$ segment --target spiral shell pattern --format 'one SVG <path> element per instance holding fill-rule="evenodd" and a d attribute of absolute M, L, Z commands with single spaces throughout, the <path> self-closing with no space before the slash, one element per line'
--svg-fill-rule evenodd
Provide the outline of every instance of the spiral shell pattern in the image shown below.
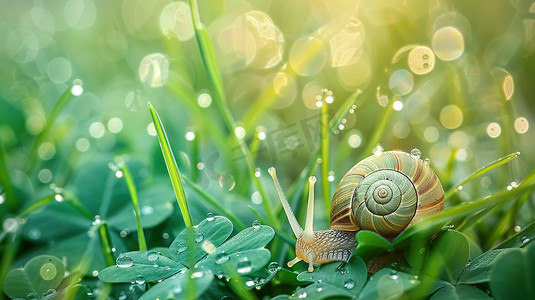
<path fill-rule="evenodd" d="M 358 163 L 343 177 L 334 194 L 331 207 L 331 229 L 350 231 L 356 231 L 362 229 L 374 231 L 386 237 L 394 237 L 408 226 L 424 217 L 443 210 L 444 206 L 444 193 L 438 177 L 433 170 L 420 159 L 411 157 L 408 153 L 396 151 L 390 151 L 377 155 L 371 156 Z"/>

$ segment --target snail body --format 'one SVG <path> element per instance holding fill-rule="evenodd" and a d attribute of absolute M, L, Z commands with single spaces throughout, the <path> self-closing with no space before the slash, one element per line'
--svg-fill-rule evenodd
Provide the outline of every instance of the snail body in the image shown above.
<path fill-rule="evenodd" d="M 313 272 L 313 263 L 320 264 L 335 261 L 347 261 L 356 247 L 354 236 L 358 230 L 371 230 L 388 239 L 393 239 L 406 228 L 425 217 L 444 210 L 444 192 L 437 175 L 424 161 L 407 153 L 398 151 L 388 151 L 380 154 L 371 156 L 359 162 L 344 175 L 335 191 L 331 205 L 330 229 L 313 232 L 312 228 L 315 178 L 310 178 L 309 196 L 305 230 L 302 229 L 295 218 L 278 182 L 274 168 L 269 169 L 284 209 L 296 238 L 296 258 L 288 263 L 289 267 L 302 260 L 309 263 L 308 271 Z"/>

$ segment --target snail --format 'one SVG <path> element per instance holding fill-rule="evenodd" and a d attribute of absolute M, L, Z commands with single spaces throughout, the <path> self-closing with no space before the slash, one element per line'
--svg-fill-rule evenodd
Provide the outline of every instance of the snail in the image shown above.
<path fill-rule="evenodd" d="M 336 189 L 332 199 L 330 217 L 330 226 L 328 230 L 313 231 L 314 184 L 316 180 L 314 176 L 309 177 L 309 192 L 307 212 L 304 231 L 297 221 L 285 197 L 276 175 L 276 171 L 272 166 L 268 171 L 273 179 L 279 197 L 296 239 L 296 258 L 287 263 L 290 268 L 295 264 L 302 260 L 308 263 L 308 272 L 314 272 L 313 263 L 322 264 L 334 261 L 348 261 L 356 246 L 355 233 L 359 230 L 371 230 L 390 240 L 394 238 L 408 226 L 425 217 L 444 210 L 444 191 L 437 175 L 423 160 L 408 153 L 397 151 L 387 151 L 367 158 L 359 162 L 344 175 Z"/>

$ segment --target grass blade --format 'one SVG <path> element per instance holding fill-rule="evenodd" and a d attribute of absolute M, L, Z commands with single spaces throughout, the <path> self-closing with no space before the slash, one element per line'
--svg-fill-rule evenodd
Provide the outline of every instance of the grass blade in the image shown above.
<path fill-rule="evenodd" d="M 453 194 L 459 190 L 459 186 L 463 186 L 468 183 L 490 171 L 512 160 L 520 155 L 520 152 L 515 152 L 503 157 L 496 160 L 488 164 L 477 170 L 462 180 L 457 184 L 450 188 L 445 194 L 445 199 L 450 198 Z"/>
<path fill-rule="evenodd" d="M 98 227 L 98 231 L 101 242 L 101 249 L 107 266 L 111 266 L 115 264 L 115 260 L 113 256 L 112 247 L 111 237 L 107 223 L 104 221 L 100 221 L 100 223 Z"/>
<path fill-rule="evenodd" d="M 212 84 L 215 92 L 215 100 L 222 114 L 224 120 L 230 132 L 230 135 L 235 144 L 239 146 L 240 151 L 245 159 L 248 174 L 262 198 L 263 206 L 272 227 L 279 228 L 279 222 L 274 213 L 270 202 L 266 192 L 259 178 L 255 177 L 255 170 L 251 154 L 246 144 L 240 141 L 234 133 L 235 123 L 227 103 L 220 74 L 217 65 L 211 40 L 200 20 L 198 8 L 196 0 L 189 0 L 189 2 L 196 39 L 204 66 Z"/>
<path fill-rule="evenodd" d="M 411 226 L 400 234 L 393 242 L 394 246 L 400 245 L 406 243 L 409 238 L 420 233 L 430 233 L 435 232 L 440 228 L 452 221 L 457 220 L 479 211 L 491 208 L 495 206 L 516 200 L 519 196 L 526 192 L 535 190 L 535 182 L 534 173 L 529 175 L 528 175 L 524 181 L 516 188 L 509 190 L 505 189 L 500 192 L 493 195 L 481 198 L 472 202 L 468 202 L 448 208 L 441 213 L 431 216 Z"/>
<path fill-rule="evenodd" d="M 0 191 L 0 197 L 4 197 L 6 205 L 12 212 L 16 208 L 17 204 L 15 197 L 15 190 L 12 184 L 9 173 L 6 163 L 4 150 L 1 144 L 0 147 L 0 182 L 3 187 L 3 191 Z M 2 217 L 4 214 L 3 208 L 0 212 Z M 2 196 L 1 193 L 3 192 L 5 193 Z"/>
<path fill-rule="evenodd" d="M 148 105 L 158 138 L 164 159 L 176 197 L 186 227 L 192 227 L 193 225 L 186 199 L 181 180 L 180 173 L 178 169 L 176 161 L 171 148 L 169 144 L 167 136 L 158 114 L 150 102 L 149 101 Z"/>
<path fill-rule="evenodd" d="M 368 142 L 366 147 L 363 152 L 361 152 L 359 159 L 356 161 L 359 161 L 372 154 L 372 150 L 376 147 L 379 142 L 384 135 L 384 132 L 393 112 L 393 101 L 382 111 L 382 114 L 378 122 L 374 132 L 372 136 Z"/>
<path fill-rule="evenodd" d="M 326 220 L 329 220 L 330 216 L 330 187 L 328 179 L 328 176 L 330 164 L 329 160 L 330 158 L 330 138 L 328 104 L 327 97 L 331 97 L 332 92 L 323 89 L 322 94 L 322 102 L 323 104 L 320 109 L 320 126 L 321 130 L 320 135 L 320 141 L 321 165 L 321 180 L 325 213 L 326 213 Z"/>
<path fill-rule="evenodd" d="M 65 90 L 56 102 L 45 124 L 46 124 L 42 131 L 38 134 L 32 147 L 30 151 L 28 159 L 26 163 L 25 169 L 29 170 L 34 167 L 34 165 L 37 159 L 37 151 L 39 147 L 43 141 L 47 136 L 60 112 L 62 111 L 65 106 L 72 97 L 71 86 Z"/>
<path fill-rule="evenodd" d="M 132 204 L 134 209 L 136 220 L 139 251 L 147 251 L 147 246 L 146 241 L 143 229 L 140 218 L 139 203 L 136 189 L 135 184 L 130 171 L 122 159 L 123 158 L 118 158 L 118 163 L 123 176 L 126 182 L 131 198 Z"/>

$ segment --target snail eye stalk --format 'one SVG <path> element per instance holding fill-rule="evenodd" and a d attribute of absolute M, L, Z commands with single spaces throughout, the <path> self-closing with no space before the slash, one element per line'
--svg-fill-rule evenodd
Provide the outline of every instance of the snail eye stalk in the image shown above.
<path fill-rule="evenodd" d="M 268 171 L 271 176 L 273 180 L 280 200 L 292 229 L 293 232 L 297 239 L 303 232 L 303 230 L 292 211 L 290 206 L 283 192 L 279 182 L 276 175 L 276 169 L 273 167 L 269 167 Z"/>

